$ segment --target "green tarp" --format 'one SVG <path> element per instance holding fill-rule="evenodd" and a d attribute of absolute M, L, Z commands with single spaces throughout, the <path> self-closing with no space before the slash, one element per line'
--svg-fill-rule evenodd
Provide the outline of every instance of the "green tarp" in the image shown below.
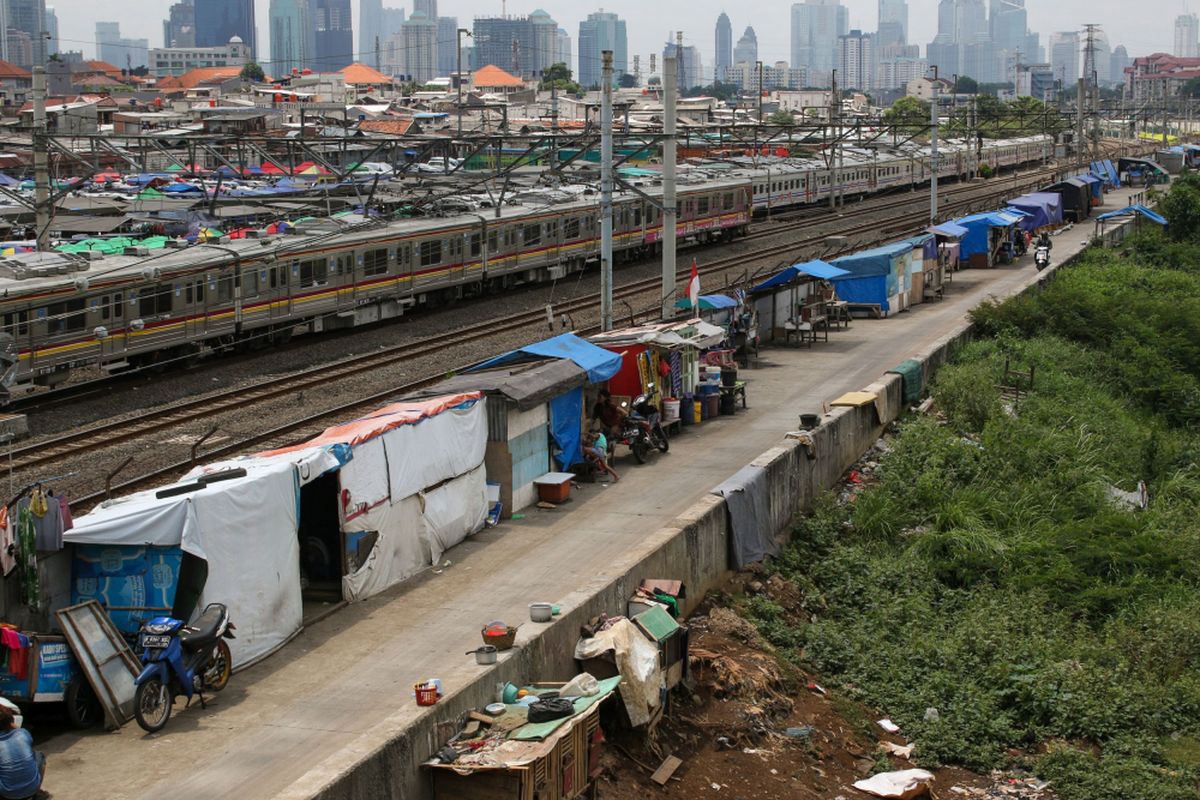
<path fill-rule="evenodd" d="M 515 730 L 508 738 L 516 740 L 542 740 L 554 732 L 561 725 L 605 698 L 613 692 L 621 681 L 620 675 L 598 681 L 599 691 L 595 695 L 588 697 L 580 697 L 574 701 L 575 714 L 571 717 L 566 717 L 541 723 L 529 723 Z"/>

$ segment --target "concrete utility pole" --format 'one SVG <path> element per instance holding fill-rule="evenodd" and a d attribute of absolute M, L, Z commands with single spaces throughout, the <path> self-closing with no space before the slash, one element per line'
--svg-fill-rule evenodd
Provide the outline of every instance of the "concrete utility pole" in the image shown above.
<path fill-rule="evenodd" d="M 46 80 L 44 66 L 33 66 L 32 88 L 33 92 L 33 115 L 34 129 L 32 138 L 35 181 L 35 211 L 36 241 L 38 251 L 43 252 L 49 250 L 50 198 L 46 106 Z"/>
<path fill-rule="evenodd" d="M 666 57 L 663 62 L 663 102 L 664 106 L 663 127 L 663 201 L 661 234 L 662 252 L 661 294 L 662 298 L 662 316 L 665 321 L 674 315 L 674 297 L 676 282 L 676 224 L 677 219 L 676 198 L 676 58 Z"/>
<path fill-rule="evenodd" d="M 1085 119 L 1085 112 L 1087 92 L 1086 87 L 1086 79 L 1081 77 L 1077 83 L 1077 113 L 1076 150 L 1077 156 L 1081 161 L 1085 156 L 1085 138 L 1086 134 Z"/>
<path fill-rule="evenodd" d="M 836 189 L 839 176 L 838 171 L 838 151 L 840 132 L 838 123 L 840 118 L 840 99 L 837 86 L 837 72 L 835 68 L 832 72 L 830 104 L 830 131 L 833 139 L 829 162 L 830 168 L 829 207 L 832 209 L 836 208 Z"/>
<path fill-rule="evenodd" d="M 612 272 L 613 268 L 613 131 L 612 84 L 613 52 L 605 49 L 602 54 L 601 149 L 601 323 L 602 331 L 612 330 L 613 318 L 612 304 L 613 284 Z"/>
<path fill-rule="evenodd" d="M 938 91 L 939 87 L 937 67 L 935 64 L 932 68 L 934 76 L 931 86 L 931 117 L 930 121 L 931 131 L 930 165 L 931 169 L 930 190 L 930 223 L 936 223 L 938 214 L 938 126 L 939 121 L 938 108 Z"/>
<path fill-rule="evenodd" d="M 472 36 L 471 32 L 466 29 L 460 28 L 456 32 L 456 66 L 457 100 L 457 139 L 461 140 L 462 136 L 462 112 L 463 108 L 462 93 L 462 49 L 461 40 L 463 35 Z"/>

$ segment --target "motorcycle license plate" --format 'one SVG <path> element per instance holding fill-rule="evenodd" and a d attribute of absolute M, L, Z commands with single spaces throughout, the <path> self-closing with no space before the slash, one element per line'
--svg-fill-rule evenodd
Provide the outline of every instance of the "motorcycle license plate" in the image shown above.
<path fill-rule="evenodd" d="M 142 638 L 142 648 L 165 648 L 169 646 L 171 637 L 168 635 L 159 635 L 145 634 Z"/>

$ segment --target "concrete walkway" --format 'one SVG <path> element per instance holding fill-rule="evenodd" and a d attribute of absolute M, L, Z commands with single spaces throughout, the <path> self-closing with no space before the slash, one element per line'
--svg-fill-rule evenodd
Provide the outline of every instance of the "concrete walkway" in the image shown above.
<path fill-rule="evenodd" d="M 989 296 L 1006 297 L 1037 279 L 1030 254 L 1018 265 L 992 270 L 968 270 L 955 274 L 944 300 L 923 304 L 884 320 L 860 320 L 810 349 L 766 349 L 758 369 L 746 371 L 750 410 L 687 429 L 673 440 L 670 453 L 637 467 L 627 454 L 615 459 L 623 480 L 615 485 L 585 484 L 568 506 L 550 513 L 528 508 L 526 519 L 486 531 L 446 554 L 451 565 L 368 601 L 348 607 L 309 628 L 267 661 L 236 675 L 208 709 L 178 707 L 165 731 L 148 737 L 133 722 L 116 733 L 61 734 L 44 744 L 49 760 L 47 788 L 57 800 L 105 798 L 270 798 L 285 792 L 303 797 L 318 781 L 398 731 L 421 712 L 410 697 L 413 682 L 436 675 L 449 689 L 476 680 L 483 672 L 465 652 L 479 645 L 479 626 L 488 619 L 525 620 L 529 601 L 559 602 L 604 583 L 655 532 L 733 472 L 779 442 L 782 433 L 795 428 L 799 412 L 819 411 L 822 402 L 873 382 L 886 370 L 962 325 L 967 311 Z M 1080 250 L 1094 229 L 1090 221 L 1055 238 L 1055 263 Z M 1126 191 L 1107 196 L 1106 209 L 1125 205 Z M 524 625 L 518 642 L 535 634 L 537 626 Z"/>

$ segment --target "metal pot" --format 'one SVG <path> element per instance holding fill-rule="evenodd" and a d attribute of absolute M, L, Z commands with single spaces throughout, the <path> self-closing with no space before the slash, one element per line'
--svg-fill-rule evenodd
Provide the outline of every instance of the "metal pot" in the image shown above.
<path fill-rule="evenodd" d="M 476 663 L 480 665 L 491 665 L 497 663 L 497 647 L 490 645 L 484 645 L 472 651 L 467 651 L 467 655 L 475 654 Z"/>
<path fill-rule="evenodd" d="M 553 614 L 553 607 L 551 603 L 533 603 L 529 605 L 530 617 L 533 622 L 550 622 Z"/>

